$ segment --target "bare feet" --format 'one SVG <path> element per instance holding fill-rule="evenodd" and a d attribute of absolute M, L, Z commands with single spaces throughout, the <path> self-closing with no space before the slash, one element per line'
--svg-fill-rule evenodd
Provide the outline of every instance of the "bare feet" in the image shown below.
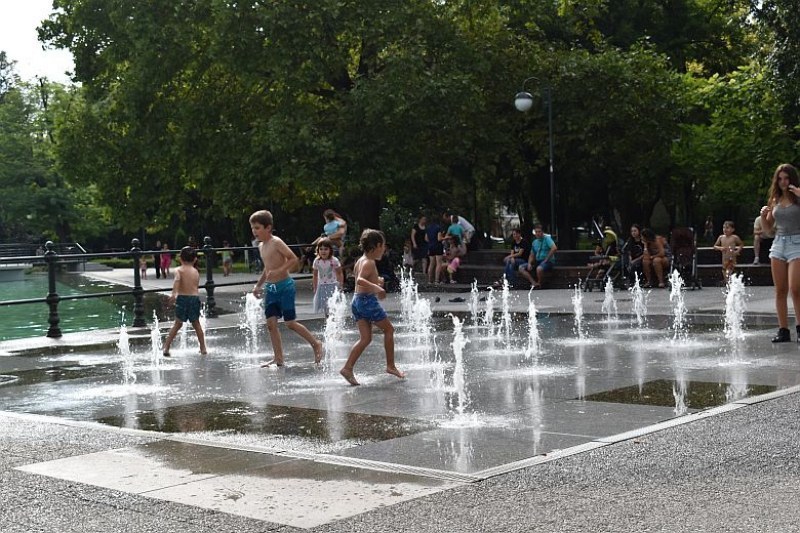
<path fill-rule="evenodd" d="M 199 354 L 204 356 L 208 354 L 207 350 L 201 350 Z"/>
<path fill-rule="evenodd" d="M 387 367 L 386 370 L 387 373 L 394 375 L 400 379 L 404 379 L 406 374 L 400 371 L 395 367 Z"/>
<path fill-rule="evenodd" d="M 273 359 L 267 362 L 262 364 L 261 367 L 268 367 L 274 364 L 275 366 L 280 367 L 284 366 L 284 362 L 283 358 L 279 358 L 275 357 Z"/>
<path fill-rule="evenodd" d="M 316 341 L 316 343 L 314 346 L 314 360 L 315 364 L 320 364 L 323 354 L 323 343 L 320 341 Z"/>
<path fill-rule="evenodd" d="M 355 378 L 354 375 L 353 371 L 348 369 L 344 368 L 340 370 L 340 374 L 346 379 L 351 386 L 356 386 L 360 385 Z"/>

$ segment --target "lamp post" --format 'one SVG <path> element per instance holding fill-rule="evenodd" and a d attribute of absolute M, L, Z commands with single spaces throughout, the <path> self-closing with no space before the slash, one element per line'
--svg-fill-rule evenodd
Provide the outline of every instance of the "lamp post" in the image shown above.
<path fill-rule="evenodd" d="M 557 229 L 555 221 L 555 199 L 554 176 L 553 151 L 552 101 L 551 92 L 551 87 L 549 83 L 544 83 L 548 120 L 549 165 L 550 197 L 550 231 L 557 239 Z M 525 84 L 532 80 L 539 82 L 539 78 L 535 77 L 529 77 L 523 81 L 522 87 L 522 91 L 517 93 L 514 99 L 514 104 L 517 110 L 524 112 L 530 110 L 533 104 L 533 98 L 531 94 L 525 90 Z"/>

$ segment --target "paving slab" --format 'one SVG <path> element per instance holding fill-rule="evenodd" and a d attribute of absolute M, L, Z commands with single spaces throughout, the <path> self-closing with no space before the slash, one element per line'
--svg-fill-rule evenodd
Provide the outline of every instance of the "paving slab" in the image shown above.
<path fill-rule="evenodd" d="M 648 329 L 631 334 L 627 294 L 619 294 L 621 324 L 590 328 L 588 342 L 546 342 L 546 349 L 534 366 L 525 356 L 524 344 L 512 349 L 494 339 L 473 338 L 465 391 L 458 390 L 451 380 L 456 364 L 447 358 L 436 364 L 422 362 L 413 334 L 398 327 L 398 359 L 411 373 L 404 382 L 382 374 L 380 336 L 358 365 L 362 387 L 348 388 L 334 373 L 354 336 L 348 334 L 323 369 L 305 361 L 302 343 L 288 340 L 293 354 L 286 369 L 260 369 L 259 361 L 270 356 L 268 344 L 242 358 L 223 349 L 239 330 L 235 314 L 210 320 L 210 345 L 218 343 L 217 357 L 198 358 L 191 343 L 162 367 L 137 362 L 137 384 L 125 390 L 115 369 L 103 377 L 104 362 L 114 368 L 119 358 L 80 352 L 81 343 L 73 338 L 50 345 L 48 340 L 1 344 L 0 371 L 32 381 L 0 388 L 0 493 L 9 505 L 0 517 L 2 531 L 271 531 L 309 528 L 320 531 L 584 531 L 657 530 L 792 531 L 799 506 L 791 497 L 800 468 L 796 443 L 800 349 L 794 344 L 771 346 L 773 297 L 771 288 L 748 288 L 748 328 L 742 360 L 736 360 L 738 348 L 721 343 L 719 333 L 695 333 L 696 346 L 673 347 L 668 339 L 670 304 L 668 291 L 650 291 Z M 721 328 L 724 294 L 717 290 L 685 291 L 686 302 L 698 330 Z M 572 310 L 573 290 L 534 292 L 533 296 L 545 324 L 555 324 Z M 688 400 L 712 403 L 726 394 L 732 410 L 688 406 L 679 417 L 672 393 L 685 387 Z M 310 312 L 310 296 L 302 279 L 299 311 L 318 332 L 322 322 Z M 455 312 L 469 319 L 469 304 L 441 300 L 430 305 L 438 313 Z M 593 293 L 582 301 L 591 321 L 598 322 L 602 297 Z M 459 428 L 458 400 L 470 396 L 465 416 L 480 424 Z M 515 313 L 528 310 L 527 294 L 518 292 L 510 306 Z M 12 354 L 31 348 L 48 350 L 50 359 Z M 87 422 L 74 422 L 24 415 L 33 411 Z M 242 292 L 219 292 L 221 300 L 238 303 Z M 403 303 L 394 295 L 384 303 L 397 314 Z M 76 377 L 74 367 L 94 367 L 94 373 Z M 764 402 L 748 395 L 771 389 Z M 116 336 L 111 332 L 95 336 L 106 342 Z M 131 332 L 143 341 L 147 332 Z M 90 516 L 81 523 L 79 509 Z"/>

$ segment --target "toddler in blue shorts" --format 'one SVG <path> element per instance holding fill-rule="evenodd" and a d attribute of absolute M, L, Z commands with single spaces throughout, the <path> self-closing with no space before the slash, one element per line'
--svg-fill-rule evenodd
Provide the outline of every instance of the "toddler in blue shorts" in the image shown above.
<path fill-rule="evenodd" d="M 384 347 L 386 354 L 386 372 L 401 379 L 406 376 L 396 368 L 394 360 L 394 328 L 378 300 L 386 298 L 386 292 L 383 287 L 383 280 L 378 275 L 376 261 L 382 257 L 385 251 L 385 239 L 383 233 L 377 230 L 366 229 L 362 232 L 360 243 L 363 254 L 355 263 L 353 272 L 356 279 L 355 292 L 351 306 L 351 310 L 358 326 L 360 338 L 352 348 L 345 364 L 339 373 L 353 386 L 359 385 L 354 375 L 354 365 L 372 340 L 372 323 L 384 332 Z"/>
<path fill-rule="evenodd" d="M 201 306 L 199 295 L 199 284 L 200 276 L 198 271 L 194 266 L 197 258 L 195 249 L 189 246 L 182 248 L 179 257 L 181 265 L 175 271 L 173 289 L 168 301 L 175 304 L 175 314 L 176 318 L 168 334 L 163 347 L 163 356 L 170 357 L 170 347 L 174 339 L 184 322 L 189 322 L 195 331 L 199 342 L 201 355 L 205 355 L 207 352 L 204 333 L 199 319 Z"/>

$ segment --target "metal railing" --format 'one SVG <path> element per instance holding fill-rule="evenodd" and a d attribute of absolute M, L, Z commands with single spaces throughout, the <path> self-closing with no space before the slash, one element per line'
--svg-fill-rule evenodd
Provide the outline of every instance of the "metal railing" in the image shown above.
<path fill-rule="evenodd" d="M 47 267 L 48 281 L 48 291 L 46 297 L 15 300 L 0 301 L 0 306 L 46 303 L 49 308 L 47 337 L 58 338 L 62 336 L 58 306 L 61 301 L 128 295 L 132 295 L 134 300 L 132 327 L 146 327 L 143 298 L 145 293 L 168 292 L 173 288 L 144 289 L 141 283 L 140 260 L 143 255 L 155 255 L 163 253 L 179 255 L 181 250 L 140 250 L 140 240 L 135 238 L 131 242 L 131 250 L 123 252 L 86 253 L 58 254 L 57 245 L 50 241 L 46 242 L 44 255 L 0 257 L 0 265 L 27 263 L 35 265 L 44 263 Z M 72 262 L 78 259 L 85 260 L 98 258 L 130 258 L 133 272 L 133 286 L 130 290 L 101 292 L 88 294 L 61 296 L 57 293 L 56 276 L 59 266 Z M 213 248 L 211 237 L 205 236 L 203 247 L 197 249 L 198 256 L 202 255 L 205 259 L 206 282 L 201 286 L 206 292 L 206 317 L 213 318 L 218 316 L 214 292 L 217 287 L 253 284 L 257 281 L 252 280 L 222 283 L 215 283 L 212 270 L 216 264 L 216 253 L 223 251 L 243 251 L 248 254 L 254 251 L 253 246 L 237 247 Z M 289 245 L 302 260 L 302 250 L 308 244 Z"/>

